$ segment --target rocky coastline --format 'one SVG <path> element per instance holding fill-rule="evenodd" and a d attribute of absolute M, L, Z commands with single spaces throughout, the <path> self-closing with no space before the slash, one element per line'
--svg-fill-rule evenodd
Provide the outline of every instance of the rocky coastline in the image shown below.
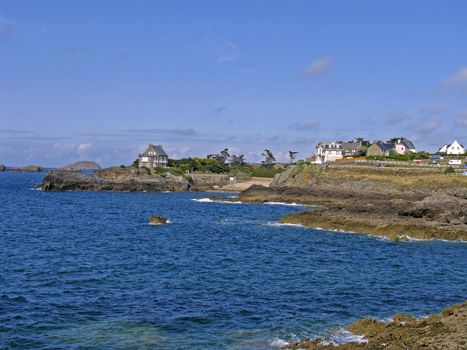
<path fill-rule="evenodd" d="M 299 224 L 309 227 L 373 235 L 386 238 L 394 241 L 412 239 L 440 239 L 458 241 L 467 241 L 467 178 L 460 176 L 455 177 L 446 175 L 419 175 L 400 173 L 375 174 L 357 170 L 336 170 L 328 171 L 323 167 L 302 165 L 288 168 L 284 173 L 277 175 L 269 187 L 253 186 L 242 192 L 235 200 L 247 203 L 282 202 L 309 205 L 314 207 L 304 212 L 285 215 L 280 219 L 281 223 Z"/>
<path fill-rule="evenodd" d="M 50 171 L 38 187 L 45 191 L 123 191 L 139 192 L 144 191 L 152 192 L 173 191 L 179 192 L 186 191 L 208 191 L 228 181 L 228 177 L 211 177 L 205 176 L 196 177 L 188 175 L 176 175 L 169 172 L 159 173 L 153 171 L 149 169 L 144 169 L 129 167 L 113 167 L 111 168 L 99 169 L 92 173 L 84 173 L 77 171 L 71 171 L 60 169 Z"/>
<path fill-rule="evenodd" d="M 399 314 L 394 315 L 389 322 L 378 321 L 370 318 L 366 318 L 353 323 L 346 330 L 358 336 L 358 342 L 349 342 L 337 345 L 330 339 L 317 339 L 292 342 L 287 346 L 288 349 L 321 350 L 331 349 L 348 350 L 414 349 L 424 349 L 428 350 L 443 349 L 467 349 L 467 301 L 464 302 L 447 308 L 440 313 L 426 318 L 417 319 L 410 316 Z"/>

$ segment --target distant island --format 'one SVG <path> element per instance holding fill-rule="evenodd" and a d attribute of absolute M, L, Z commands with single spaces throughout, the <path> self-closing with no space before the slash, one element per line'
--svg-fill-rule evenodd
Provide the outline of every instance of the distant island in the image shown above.
<path fill-rule="evenodd" d="M 93 161 L 79 161 L 74 163 L 66 165 L 58 169 L 61 169 L 59 170 L 72 171 L 95 170 L 97 170 L 101 169 L 100 165 Z"/>
<path fill-rule="evenodd" d="M 16 172 L 43 172 L 44 170 L 44 168 L 40 166 L 32 165 L 24 166 L 12 167 L 8 167 L 2 164 L 0 164 L 0 170 L 1 172 L 5 171 Z"/>

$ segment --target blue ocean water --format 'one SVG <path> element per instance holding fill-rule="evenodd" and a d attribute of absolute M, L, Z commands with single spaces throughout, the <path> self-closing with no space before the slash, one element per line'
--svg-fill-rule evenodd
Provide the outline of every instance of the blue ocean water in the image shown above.
<path fill-rule="evenodd" d="M 0 348 L 13 349 L 272 349 L 285 340 L 324 335 L 330 327 L 343 326 L 363 316 L 386 318 L 398 311 L 424 316 L 467 298 L 467 243 L 431 242 L 393 243 L 361 235 L 345 234 L 272 224 L 284 214 L 303 209 L 289 206 L 210 203 L 192 201 L 210 195 L 205 193 L 145 193 L 75 192 L 47 193 L 32 190 L 42 179 L 42 174 L 0 173 Z M 147 221 L 151 213 L 170 217 L 171 224 L 164 226 L 148 226 Z"/>

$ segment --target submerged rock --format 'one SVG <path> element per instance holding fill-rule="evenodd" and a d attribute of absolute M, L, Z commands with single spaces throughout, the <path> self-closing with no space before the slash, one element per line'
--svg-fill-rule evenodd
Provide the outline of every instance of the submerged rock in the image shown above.
<path fill-rule="evenodd" d="M 151 215 L 149 219 L 149 225 L 160 225 L 168 223 L 168 219 L 166 217 L 155 215 Z"/>

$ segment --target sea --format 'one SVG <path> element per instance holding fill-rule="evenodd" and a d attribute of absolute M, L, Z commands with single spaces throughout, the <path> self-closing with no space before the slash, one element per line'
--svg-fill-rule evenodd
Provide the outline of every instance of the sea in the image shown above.
<path fill-rule="evenodd" d="M 43 192 L 35 189 L 45 174 L 0 172 L 0 349 L 11 349 L 276 349 L 298 339 L 332 336 L 336 342 L 351 341 L 353 336 L 344 332 L 331 333 L 330 329 L 339 329 L 358 319 L 367 316 L 387 321 L 396 311 L 422 317 L 467 299 L 467 244 L 441 241 L 392 242 L 368 236 L 276 224 L 284 214 L 306 210 L 300 206 L 217 203 L 205 199 L 213 195 L 232 197 L 236 194 L 186 193 Z M 166 216 L 170 221 L 168 225 L 152 226 L 147 224 L 151 214 Z"/>

